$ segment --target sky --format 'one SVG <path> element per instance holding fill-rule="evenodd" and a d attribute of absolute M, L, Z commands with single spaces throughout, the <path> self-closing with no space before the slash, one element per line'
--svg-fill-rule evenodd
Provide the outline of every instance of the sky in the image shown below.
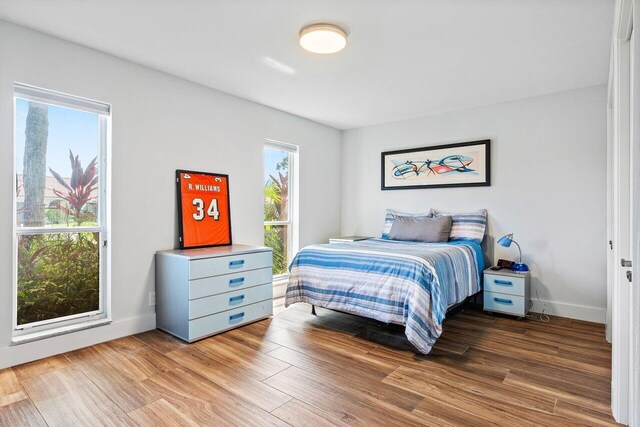
<path fill-rule="evenodd" d="M 272 149 L 266 148 L 264 151 L 264 180 L 265 184 L 270 178 L 269 177 L 270 174 L 277 177 L 276 165 L 288 156 L 288 152 Z"/>
<path fill-rule="evenodd" d="M 71 169 L 69 158 L 69 148 L 73 151 L 74 155 L 78 155 L 83 168 L 97 155 L 98 147 L 98 114 L 49 105 L 48 109 L 49 131 L 47 145 L 47 175 L 52 176 L 49 167 L 64 177 L 70 177 Z M 24 151 L 26 119 L 28 111 L 28 100 L 16 99 L 16 173 L 22 175 Z"/>

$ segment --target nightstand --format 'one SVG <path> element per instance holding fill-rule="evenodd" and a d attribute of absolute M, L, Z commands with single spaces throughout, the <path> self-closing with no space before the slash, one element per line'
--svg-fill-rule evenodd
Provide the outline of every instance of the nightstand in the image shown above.
<path fill-rule="evenodd" d="M 328 243 L 336 243 L 351 242 L 365 240 L 372 238 L 371 236 L 345 236 L 341 237 L 330 238 Z"/>
<path fill-rule="evenodd" d="M 487 311 L 502 313 L 520 317 L 525 317 L 530 307 L 530 272 L 520 273 L 505 269 L 495 271 L 487 268 L 484 272 L 484 310 Z"/>

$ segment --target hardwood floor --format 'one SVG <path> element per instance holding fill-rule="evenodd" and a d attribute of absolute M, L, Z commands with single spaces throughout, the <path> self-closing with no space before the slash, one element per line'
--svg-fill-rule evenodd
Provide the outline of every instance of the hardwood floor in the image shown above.
<path fill-rule="evenodd" d="M 0 371 L 0 426 L 151 425 L 235 425 L 239 426 L 392 425 L 615 425 L 609 409 L 611 350 L 601 325 L 555 317 L 548 323 L 529 319 L 520 321 L 469 310 L 455 314 L 445 321 L 444 333 L 428 356 L 416 354 L 398 326 L 382 326 L 373 321 L 320 309 L 317 317 L 310 315 L 310 306 L 301 304 L 286 309 L 280 306 L 275 317 L 188 345 L 160 331 L 152 331 Z"/>

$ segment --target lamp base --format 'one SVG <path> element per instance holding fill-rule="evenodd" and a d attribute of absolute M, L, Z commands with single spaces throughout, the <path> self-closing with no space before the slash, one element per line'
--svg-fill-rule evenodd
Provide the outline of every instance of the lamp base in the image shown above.
<path fill-rule="evenodd" d="M 512 271 L 517 272 L 528 272 L 529 270 L 528 266 L 526 264 L 522 263 L 514 263 L 511 268 Z"/>

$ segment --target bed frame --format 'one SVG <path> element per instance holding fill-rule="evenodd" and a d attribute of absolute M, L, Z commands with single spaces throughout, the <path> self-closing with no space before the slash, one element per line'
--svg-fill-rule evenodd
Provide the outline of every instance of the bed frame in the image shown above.
<path fill-rule="evenodd" d="M 454 314 L 458 312 L 463 310 L 464 306 L 470 301 L 473 300 L 474 309 L 478 307 L 478 300 L 481 295 L 482 291 L 481 291 L 469 296 L 459 303 L 455 304 L 451 306 L 447 309 L 447 314 Z M 315 305 L 312 304 L 311 314 L 317 317 L 316 309 Z M 331 309 L 326 308 L 326 309 L 346 314 L 358 316 L 352 313 L 343 312 L 339 310 Z M 359 317 L 364 317 L 363 315 Z"/>

